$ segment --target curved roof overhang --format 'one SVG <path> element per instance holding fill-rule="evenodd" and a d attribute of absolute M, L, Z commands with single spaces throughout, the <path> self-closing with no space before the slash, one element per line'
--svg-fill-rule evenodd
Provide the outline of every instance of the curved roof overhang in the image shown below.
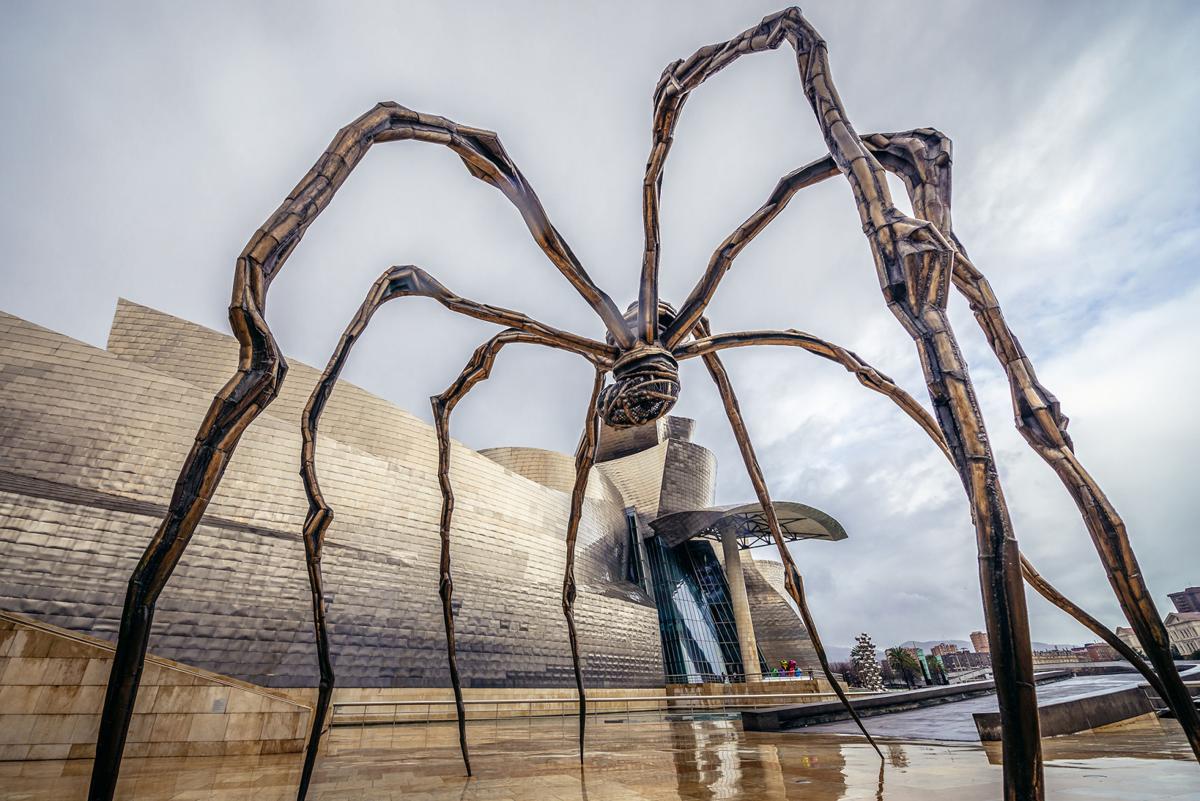
<path fill-rule="evenodd" d="M 661 516 L 650 523 L 651 528 L 670 548 L 697 537 L 719 540 L 723 531 L 730 529 L 736 532 L 740 547 L 744 549 L 774 544 L 765 511 L 760 503 L 710 507 L 705 509 L 677 512 Z M 847 538 L 847 533 L 839 522 L 831 516 L 815 508 L 799 503 L 778 501 L 771 503 L 780 522 L 784 539 L 789 542 L 804 539 L 842 540 Z"/>

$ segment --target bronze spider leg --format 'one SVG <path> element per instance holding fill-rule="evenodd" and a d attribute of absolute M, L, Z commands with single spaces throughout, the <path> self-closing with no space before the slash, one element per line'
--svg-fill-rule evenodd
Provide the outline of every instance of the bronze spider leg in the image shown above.
<path fill-rule="evenodd" d="M 1075 501 L 1123 611 L 1157 670 L 1154 682 L 1165 685 L 1169 691 L 1161 695 L 1182 725 L 1195 755 L 1200 761 L 1200 717 L 1170 655 L 1169 639 L 1138 564 L 1124 522 L 1096 482 L 1077 459 L 1058 399 L 1038 380 L 1032 364 L 1005 319 L 988 279 L 970 262 L 960 241 L 953 235 L 951 215 L 951 144 L 948 137 L 934 129 L 924 128 L 898 133 L 880 133 L 865 135 L 861 140 L 884 168 L 900 176 L 906 187 L 915 213 L 941 230 L 957 247 L 952 283 L 967 299 L 1009 381 L 1014 404 L 1016 426 L 1030 447 L 1054 470 Z M 719 247 L 680 316 L 695 313 L 692 309 L 706 305 L 732 259 L 778 213 L 798 190 L 838 173 L 833 158 L 826 156 L 783 177 L 767 202 Z M 1108 642 L 1116 635 L 1102 625 L 1099 631 L 1072 610 L 1073 604 L 1059 606 Z M 1057 605 L 1056 594 L 1046 598 Z"/>
<path fill-rule="evenodd" d="M 1022 572 L 1027 584 L 1032 587 L 1047 600 L 1068 614 L 1103 640 L 1136 668 L 1165 702 L 1170 696 L 1163 680 L 1141 657 L 1137 652 L 1090 614 L 1063 595 L 1040 574 L 1023 553 L 1021 559 Z"/>
<path fill-rule="evenodd" d="M 302 419 L 302 476 L 310 510 L 303 530 L 312 592 L 321 680 L 298 798 L 304 799 L 314 766 L 334 683 L 325 622 L 324 598 L 321 589 L 320 555 L 325 533 L 333 519 L 333 513 L 320 490 L 316 465 L 316 435 L 321 415 L 353 347 L 365 331 L 374 313 L 383 304 L 398 297 L 417 296 L 432 297 L 451 310 L 491 322 L 514 326 L 491 341 L 500 343 L 495 349 L 510 341 L 533 342 L 572 351 L 591 359 L 605 359 L 600 355 L 616 349 L 549 327 L 518 312 L 484 305 L 456 296 L 421 269 L 413 266 L 390 267 L 374 284 L 340 339 L 308 401 Z M 449 613 L 449 520 L 443 511 L 442 548 L 443 604 L 446 615 L 450 673 L 456 701 L 464 762 L 470 775 L 461 691 L 453 645 L 453 623 Z M 435 422 L 440 422 L 435 405 Z M 486 377 L 486 372 L 470 384 Z"/>
<path fill-rule="evenodd" d="M 599 398 L 605 382 L 606 368 L 597 365 L 594 385 L 590 399 L 583 432 L 575 456 L 576 473 L 572 491 L 566 542 L 566 560 L 562 593 L 562 607 L 567 624 L 578 698 L 578 717 L 579 760 L 583 764 L 586 718 L 586 696 L 582 673 L 574 614 L 574 602 L 576 598 L 575 565 L 576 544 L 589 476 L 595 461 L 599 432 Z"/>
<path fill-rule="evenodd" d="M 863 723 L 831 669 L 817 629 L 806 599 L 803 579 L 784 541 L 781 527 L 744 421 L 739 404 L 726 371 L 714 349 L 702 355 L 705 366 L 717 387 L 758 500 L 763 509 L 785 571 L 785 585 L 800 612 L 822 669 L 834 692 L 882 761 L 883 754 Z M 702 320 L 698 327 L 702 333 L 707 333 L 707 323 Z M 743 660 L 756 659 L 757 655 L 744 655 Z"/>
<path fill-rule="evenodd" d="M 879 372 L 853 352 L 802 331 L 779 331 L 745 332 L 708 336 L 689 343 L 673 352 L 677 359 L 682 360 L 728 348 L 764 345 L 789 345 L 798 347 L 842 365 L 866 387 L 887 397 L 919 425 L 953 465 L 953 460 L 942 433 L 933 417 L 913 398 L 885 375 Z M 1111 630 L 1053 587 L 1035 568 L 1023 553 L 1020 560 L 1025 581 L 1046 599 L 1090 630 L 1116 650 L 1139 671 L 1163 698 L 1167 697 L 1160 678 L 1146 662 Z"/>
<path fill-rule="evenodd" d="M 451 413 L 460 400 L 476 385 L 488 378 L 497 355 L 505 345 L 514 342 L 526 342 L 573 351 L 592 361 L 597 370 L 597 386 L 602 386 L 604 375 L 611 363 L 606 360 L 557 338 L 510 329 L 500 333 L 477 349 L 462 372 L 445 392 L 431 398 L 438 443 L 438 478 L 443 501 L 440 522 L 441 543 L 439 592 L 442 604 L 450 671 L 457 709 L 460 745 L 467 773 L 471 774 L 465 727 L 465 715 L 456 657 L 452 604 L 453 583 L 450 571 L 451 526 L 454 508 L 454 497 L 450 475 L 450 459 L 451 447 L 449 427 Z M 567 577 L 564 581 L 564 611 L 567 617 L 576 677 L 580 695 L 580 705 L 583 710 L 583 690 L 576 643 L 573 617 L 566 599 L 566 581 L 570 581 L 572 603 L 574 596 L 573 564 L 574 536 L 579 522 L 573 501 L 567 536 L 568 551 Z M 581 483 L 586 487 L 586 473 Z"/>
<path fill-rule="evenodd" d="M 945 307 L 957 250 L 932 223 L 904 215 L 893 204 L 883 168 L 855 134 L 831 80 L 825 43 L 795 7 L 771 16 L 728 42 L 702 48 L 690 57 L 667 67 L 656 91 L 656 149 L 667 146 L 657 129 L 670 130 L 686 95 L 706 78 L 745 53 L 775 49 L 786 41 L 794 48 L 803 87 L 835 164 L 850 184 L 875 263 L 884 300 L 915 344 L 936 414 L 971 504 L 980 562 L 980 580 L 1001 717 L 1005 801 L 1040 801 L 1045 793 L 1031 647 L 1018 547 L 982 416 Z M 670 349 L 692 331 L 688 316 L 681 316 L 670 326 L 662 340 Z"/>
<path fill-rule="evenodd" d="M 1170 706 L 1184 730 L 1195 756 L 1200 760 L 1200 716 L 1171 656 L 1169 639 L 1138 564 L 1124 522 L 1093 477 L 1076 458 L 1059 401 L 1038 379 L 1032 363 L 1004 318 L 1000 305 L 985 275 L 972 264 L 952 231 L 951 206 L 951 144 L 949 138 L 935 130 L 926 128 L 902 133 L 872 135 L 866 140 L 884 166 L 899 175 L 904 182 L 916 214 L 937 226 L 957 246 L 952 279 L 959 292 L 964 295 L 1009 381 L 1017 429 L 1030 447 L 1054 470 L 1077 505 L 1124 614 L 1137 635 L 1167 692 L 1161 696 Z"/>
<path fill-rule="evenodd" d="M 773 345 L 798 347 L 820 357 L 838 364 L 854 375 L 862 385 L 891 399 L 902 411 L 919 425 L 950 459 L 950 454 L 939 425 L 916 400 L 893 382 L 891 378 L 875 369 L 854 352 L 808 333 L 793 329 L 781 331 L 762 330 L 708 335 L 706 328 L 703 336 L 678 347 L 671 353 L 680 361 L 706 355 L 716 351 L 732 348 Z"/>
<path fill-rule="evenodd" d="M 215 396 L 181 470 L 166 515 L 131 575 L 97 738 L 97 748 L 89 790 L 89 801 L 112 801 L 147 648 L 155 604 L 213 496 L 244 430 L 275 397 L 286 374 L 286 362 L 264 317 L 269 286 L 307 230 L 374 143 L 410 139 L 446 145 L 458 155 L 472 175 L 501 190 L 516 207 L 541 249 L 603 320 L 617 345 L 630 346 L 634 341 L 612 299 L 595 285 L 546 215 L 535 194 L 493 132 L 461 126 L 445 118 L 417 113 L 394 103 L 381 103 L 339 131 L 327 149 L 275 212 L 252 237 L 237 260 L 229 315 L 232 330 L 240 345 L 239 368 Z"/>

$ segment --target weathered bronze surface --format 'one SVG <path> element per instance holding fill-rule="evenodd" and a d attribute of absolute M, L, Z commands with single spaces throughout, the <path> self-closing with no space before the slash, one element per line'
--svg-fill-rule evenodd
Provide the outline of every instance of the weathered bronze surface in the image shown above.
<path fill-rule="evenodd" d="M 433 297 L 448 308 L 498 324 L 520 326 L 508 328 L 477 349 L 459 377 L 445 392 L 431 399 L 439 452 L 439 483 L 443 499 L 440 529 L 439 587 L 447 642 L 449 670 L 457 709 L 460 745 L 468 776 L 471 770 L 465 727 L 465 713 L 455 650 L 452 605 L 453 584 L 450 569 L 450 536 L 454 499 L 449 473 L 450 461 L 449 421 L 452 410 L 471 388 L 488 377 L 499 350 L 511 342 L 531 343 L 564 349 L 594 361 L 599 369 L 610 365 L 604 349 L 593 351 L 586 340 L 540 326 L 519 313 L 483 305 L 455 296 L 415 266 L 390 267 L 372 286 L 354 318 L 350 321 L 309 399 L 302 417 L 302 477 L 310 507 L 304 531 L 312 594 L 321 677 L 317 703 L 302 776 L 300 797 L 304 796 L 313 769 L 332 692 L 334 677 L 330 659 L 320 572 L 320 552 L 324 536 L 334 514 L 321 493 L 316 464 L 316 435 L 322 413 L 353 347 L 363 335 L 375 311 L 387 301 L 408 296 Z"/>
<path fill-rule="evenodd" d="M 754 489 L 765 514 L 781 561 L 785 570 L 785 586 L 798 608 L 825 676 L 843 705 L 882 760 L 884 756 L 860 718 L 831 669 L 807 602 L 802 577 L 786 545 L 775 507 L 771 500 L 760 465 L 757 460 L 737 399 L 725 368 L 714 350 L 703 355 L 706 368 L 716 384 Z M 709 334 L 707 320 L 703 318 L 697 326 L 698 333 Z"/>
<path fill-rule="evenodd" d="M 472 175 L 500 190 L 514 204 L 540 248 L 598 315 L 607 329 L 607 343 L 560 331 L 519 313 L 459 298 L 418 267 L 393 267 L 376 282 L 340 341 L 304 412 L 302 473 L 311 508 L 304 529 L 321 675 L 318 702 L 298 797 L 303 799 L 311 777 L 334 681 L 321 587 L 320 557 L 324 534 L 333 518 L 317 484 L 315 435 L 322 410 L 350 351 L 380 304 L 401 296 L 430 296 L 452 311 L 507 327 L 479 349 L 450 389 L 432 399 L 439 446 L 439 473 L 442 496 L 440 587 L 463 759 L 471 772 L 454 646 L 449 538 L 454 499 L 449 479 L 449 416 L 456 402 L 488 375 L 497 352 L 508 342 L 528 342 L 567 350 L 586 357 L 598 371 L 576 464 L 568 528 L 563 600 L 580 700 L 580 759 L 586 710 L 573 615 L 573 552 L 600 418 L 615 426 L 642 424 L 665 415 L 679 394 L 678 360 L 702 356 L 720 391 L 761 504 L 773 508 L 734 395 L 716 350 L 767 343 L 797 346 L 843 365 L 866 386 L 889 397 L 929 434 L 956 467 L 970 502 L 980 559 L 980 579 L 1003 728 L 1004 798 L 1008 801 L 1036 801 L 1043 797 L 1041 750 L 1020 556 L 978 402 L 946 311 L 951 283 L 966 296 L 1011 382 L 1018 427 L 1029 444 L 1050 464 L 1076 500 L 1120 602 L 1199 758 L 1200 722 L 1169 655 L 1166 634 L 1140 572 L 1123 521 L 1076 458 L 1057 399 L 1037 381 L 1031 363 L 1005 322 L 986 278 L 972 265 L 950 227 L 950 140 L 933 129 L 859 137 L 849 122 L 831 79 L 825 43 L 795 7 L 771 16 L 728 42 L 707 46 L 667 67 L 654 90 L 653 143 L 643 184 L 646 245 L 636 308 L 625 316 L 592 280 L 549 220 L 536 196 L 493 133 L 383 102 L 340 131 L 320 159 L 252 238 L 237 261 L 229 316 L 241 349 L 238 369 L 214 399 L 180 473 L 168 512 L 131 577 L 103 712 L 89 797 L 94 801 L 112 799 L 157 600 L 215 491 L 243 431 L 275 397 L 288 369 L 265 319 L 267 289 L 306 231 L 373 143 L 410 139 L 445 145 L 458 154 Z M 662 173 L 682 107 L 693 89 L 742 55 L 776 49 L 786 41 L 794 49 L 804 91 L 816 115 L 829 155 L 784 177 L 761 208 L 722 243 L 678 313 L 658 299 L 659 208 Z M 795 330 L 708 335 L 704 314 L 723 276 L 741 250 L 805 187 L 840 173 L 851 185 L 886 304 L 914 342 L 933 406 L 933 414 L 848 350 Z M 801 578 L 773 520 L 771 526 L 787 570 L 787 585 L 828 672 Z M 1111 632 L 1057 593 L 1025 562 L 1025 580 L 1108 642 Z M 896 172 L 905 182 L 916 216 L 909 217 L 894 207 L 884 171 Z M 1135 660 L 1148 679 L 1155 673 Z"/>

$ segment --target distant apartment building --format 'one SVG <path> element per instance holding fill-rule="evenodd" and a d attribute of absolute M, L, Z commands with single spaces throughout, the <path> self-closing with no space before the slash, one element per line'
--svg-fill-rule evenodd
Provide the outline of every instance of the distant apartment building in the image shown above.
<path fill-rule="evenodd" d="M 1142 646 L 1133 629 L 1129 627 L 1118 627 L 1115 631 L 1118 638 L 1140 655 L 1145 656 Z"/>
<path fill-rule="evenodd" d="M 959 650 L 954 652 L 943 654 L 941 658 L 946 670 L 952 672 L 969 670 L 991 666 L 990 654 Z"/>
<path fill-rule="evenodd" d="M 1171 646 L 1181 657 L 1190 657 L 1200 651 L 1200 612 L 1173 612 L 1168 614 L 1164 622 Z"/>
<path fill-rule="evenodd" d="M 1172 593 L 1168 595 L 1175 607 L 1176 611 L 1183 613 L 1193 613 L 1200 612 L 1200 587 L 1190 587 L 1180 592 Z"/>
<path fill-rule="evenodd" d="M 974 651 L 981 654 L 986 654 L 990 653 L 990 649 L 986 632 L 975 631 L 970 633 L 970 638 Z"/>
<path fill-rule="evenodd" d="M 932 647 L 931 652 L 933 656 L 943 657 L 948 654 L 956 653 L 959 650 L 957 645 L 946 643 L 940 643 Z"/>
<path fill-rule="evenodd" d="M 1098 642 L 1100 643 L 1090 643 L 1078 648 L 1072 649 L 1073 652 L 1080 657 L 1080 661 L 1089 662 L 1100 662 L 1120 660 L 1122 658 L 1118 652 L 1106 643 Z"/>
<path fill-rule="evenodd" d="M 1038 651 L 1033 652 L 1033 661 L 1034 665 L 1058 664 L 1079 662 L 1082 661 L 1079 655 L 1069 649 L 1052 649 L 1048 650 Z"/>

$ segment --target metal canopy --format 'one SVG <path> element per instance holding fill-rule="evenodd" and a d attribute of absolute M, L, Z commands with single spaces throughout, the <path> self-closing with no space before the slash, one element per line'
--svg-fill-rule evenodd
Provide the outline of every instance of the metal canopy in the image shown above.
<path fill-rule="evenodd" d="M 737 533 L 740 548 L 744 549 L 772 545 L 773 541 L 764 509 L 760 503 L 720 506 L 668 514 L 653 520 L 650 525 L 669 547 L 673 547 L 695 537 L 719 540 L 724 527 L 732 527 Z M 847 535 L 841 524 L 829 515 L 815 508 L 800 503 L 776 501 L 772 504 L 778 517 L 785 540 L 818 539 L 833 541 L 846 539 Z"/>

